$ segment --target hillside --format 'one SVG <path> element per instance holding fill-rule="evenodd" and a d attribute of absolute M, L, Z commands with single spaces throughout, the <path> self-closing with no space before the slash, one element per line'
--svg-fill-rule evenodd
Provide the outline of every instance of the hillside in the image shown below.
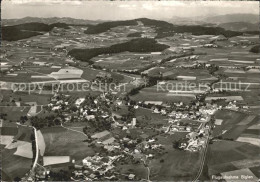
<path fill-rule="evenodd" d="M 67 29 L 69 28 L 67 24 L 63 23 L 56 23 L 48 25 L 49 24 L 39 23 L 26 23 L 24 24 L 15 25 L 11 26 L 3 26 L 2 29 L 2 40 L 13 41 L 15 41 L 32 37 L 33 36 L 41 35 L 45 33 L 46 32 L 50 31 L 55 27 Z"/>
<path fill-rule="evenodd" d="M 191 26 L 187 26 L 183 25 L 185 26 L 176 26 L 174 27 L 174 31 L 178 33 L 188 32 L 193 34 L 194 35 L 223 35 L 227 37 L 231 37 L 235 36 L 242 35 L 242 33 L 236 31 L 232 31 L 226 30 L 222 28 L 218 27 L 206 27 L 197 25 Z"/>
<path fill-rule="evenodd" d="M 111 45 L 113 46 L 103 48 L 83 49 L 73 49 L 67 53 L 69 55 L 79 60 L 91 63 L 90 59 L 99 55 L 104 54 L 118 53 L 127 51 L 132 52 L 153 52 L 162 51 L 170 47 L 168 46 L 163 44 L 159 44 L 153 39 L 141 38 L 137 38 L 139 39 L 134 39 L 128 42 L 119 44 Z"/>
<path fill-rule="evenodd" d="M 134 20 L 128 20 L 126 21 L 118 21 L 106 22 L 95 25 L 90 25 L 86 31 L 83 33 L 90 34 L 95 34 L 105 32 L 111 29 L 112 28 L 119 26 L 124 26 L 137 25 L 137 22 Z"/>
<path fill-rule="evenodd" d="M 220 27 L 212 27 L 197 25 L 174 25 L 165 21 L 148 19 L 149 18 L 141 18 L 139 19 L 130 20 L 124 21 L 117 21 L 101 23 L 99 24 L 90 26 L 85 32 L 87 34 L 95 34 L 104 32 L 114 27 L 120 26 L 124 26 L 137 25 L 138 21 L 142 22 L 145 26 L 147 26 L 155 28 L 157 34 L 156 38 L 163 38 L 168 36 L 172 36 L 176 33 L 186 33 L 184 32 L 190 33 L 196 35 L 223 35 L 227 37 L 231 37 L 241 35 L 243 34 L 241 32 L 226 30 Z"/>
<path fill-rule="evenodd" d="M 222 28 L 216 27 L 212 27 L 197 25 L 174 25 L 170 23 L 163 21 L 147 19 L 146 18 L 144 19 L 138 19 L 141 21 L 147 26 L 155 26 L 156 28 L 157 35 L 156 38 L 163 38 L 168 36 L 172 36 L 176 33 L 183 33 L 185 32 L 190 33 L 194 35 L 223 35 L 227 37 L 231 37 L 239 35 L 243 35 L 239 32 L 238 32 L 226 30 Z"/>

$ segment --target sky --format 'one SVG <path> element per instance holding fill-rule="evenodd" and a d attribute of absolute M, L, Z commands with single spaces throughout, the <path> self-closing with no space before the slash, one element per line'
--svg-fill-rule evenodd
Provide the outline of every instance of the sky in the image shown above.
<path fill-rule="evenodd" d="M 11 19 L 27 17 L 27 16 L 34 17 L 41 17 L 45 18 L 52 17 L 68 17 L 80 19 L 95 20 L 118 20 L 131 19 L 143 17 L 158 19 L 169 19 L 174 16 L 183 17 L 188 17 L 201 16 L 205 17 L 210 16 L 237 13 L 246 13 L 259 14 L 259 1 L 97 1 L 59 0 L 2 0 L 1 5 L 1 15 L 3 19 Z"/>

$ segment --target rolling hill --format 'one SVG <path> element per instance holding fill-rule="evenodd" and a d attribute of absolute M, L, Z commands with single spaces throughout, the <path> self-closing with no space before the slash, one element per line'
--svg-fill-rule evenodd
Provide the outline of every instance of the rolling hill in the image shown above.
<path fill-rule="evenodd" d="M 89 34 L 95 34 L 104 32 L 110 30 L 112 28 L 119 26 L 126 26 L 137 25 L 137 22 L 134 20 L 128 20 L 124 21 L 116 21 L 106 22 L 95 25 L 90 25 L 86 31 L 84 31 L 84 33 Z"/>
<path fill-rule="evenodd" d="M 156 38 L 163 38 L 168 36 L 172 36 L 176 33 L 186 33 L 184 32 L 190 33 L 196 35 L 205 35 L 203 34 L 212 35 L 223 35 L 227 37 L 231 37 L 235 36 L 242 35 L 242 33 L 237 31 L 225 30 L 224 28 L 218 27 L 213 27 L 197 25 L 174 25 L 168 22 L 159 20 L 155 20 L 146 18 L 139 18 L 139 19 L 120 21 L 106 22 L 95 25 L 90 26 L 85 32 L 87 34 L 95 34 L 104 32 L 110 29 L 111 28 L 119 26 L 124 26 L 137 25 L 138 21 L 142 22 L 145 26 L 147 26 L 155 28 L 157 34 Z"/>

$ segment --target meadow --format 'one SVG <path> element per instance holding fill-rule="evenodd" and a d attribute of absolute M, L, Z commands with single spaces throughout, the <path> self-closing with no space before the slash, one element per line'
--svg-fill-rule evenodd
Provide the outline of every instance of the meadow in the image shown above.
<path fill-rule="evenodd" d="M 217 174 L 222 173 L 227 171 L 231 171 L 239 169 L 244 168 L 241 164 L 245 164 L 246 160 L 250 161 L 251 165 L 246 165 L 244 166 L 251 167 L 259 166 L 259 162 L 258 164 L 256 164 L 259 159 L 256 158 L 259 152 L 259 147 L 249 144 L 240 142 L 224 141 L 219 141 L 209 145 L 208 158 L 208 171 L 210 176 L 214 174 L 216 175 Z"/>
<path fill-rule="evenodd" d="M 185 137 L 186 133 L 175 133 L 175 134 L 165 137 L 161 137 L 163 136 L 158 137 L 158 142 L 165 146 L 165 153 L 161 154 L 158 158 L 152 160 L 149 165 L 151 169 L 151 174 L 150 179 L 153 180 L 159 180 L 168 181 L 173 180 L 180 181 L 184 180 L 185 181 L 189 181 L 193 180 L 198 172 L 199 168 L 200 158 L 201 152 L 196 152 L 192 153 L 187 151 L 183 151 L 173 148 L 172 141 L 177 140 L 183 137 Z"/>
<path fill-rule="evenodd" d="M 87 139 L 87 137 L 86 136 L 80 133 L 73 131 L 71 131 L 61 127 L 54 127 L 50 128 L 45 128 L 41 129 L 41 131 L 43 135 L 46 146 L 45 152 L 44 156 L 69 156 L 73 159 L 77 160 L 81 160 L 86 157 L 92 155 L 96 154 L 95 153 L 92 148 L 87 145 L 90 145 L 86 142 L 83 141 Z M 77 150 L 74 149 L 77 148 Z"/>
<path fill-rule="evenodd" d="M 30 140 L 31 134 L 31 129 L 27 127 L 19 126 L 19 128 L 18 128 L 13 124 L 8 124 L 7 123 L 8 127 L 1 127 L 1 135 L 8 136 L 12 136 L 15 138 L 12 138 L 18 142 L 12 143 L 10 143 L 5 146 L 1 146 L 1 151 L 2 157 L 1 161 L 2 167 L 2 180 L 7 181 L 11 181 L 16 177 L 23 177 L 31 168 L 32 162 L 31 155 L 32 157 L 31 138 Z M 13 141 L 8 141 L 11 142 Z"/>

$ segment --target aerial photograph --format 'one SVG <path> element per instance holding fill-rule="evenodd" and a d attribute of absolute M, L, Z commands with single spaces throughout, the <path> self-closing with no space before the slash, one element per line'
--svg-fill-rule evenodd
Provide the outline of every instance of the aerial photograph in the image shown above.
<path fill-rule="evenodd" d="M 1 181 L 27 182 L 42 181 L 112 181 L 223 182 L 260 182 L 260 74 L 259 1 L 131 1 L 25 0 L 2 0 L 1 6 L 0 90 L 0 177 Z"/>

